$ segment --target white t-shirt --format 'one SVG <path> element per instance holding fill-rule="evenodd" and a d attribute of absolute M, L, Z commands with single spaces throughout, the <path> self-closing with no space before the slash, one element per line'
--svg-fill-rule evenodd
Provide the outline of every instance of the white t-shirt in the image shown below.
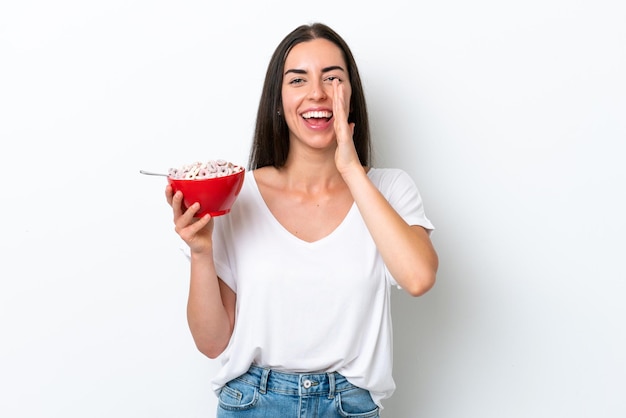
<path fill-rule="evenodd" d="M 397 285 L 385 266 L 355 203 L 343 221 L 330 235 L 311 243 L 302 240 L 287 231 L 272 215 L 261 196 L 252 172 L 247 172 L 243 187 L 229 214 L 215 218 L 214 241 L 214 256 L 217 274 L 237 295 L 235 327 L 229 345 L 219 358 L 223 364 L 212 382 L 216 393 L 228 381 L 246 372 L 251 364 L 291 372 L 339 372 L 356 386 L 369 390 L 374 401 L 382 407 L 381 401 L 393 393 L 395 385 L 392 375 L 392 331 L 390 301 L 390 286 Z M 371 168 L 367 175 L 409 225 L 420 225 L 430 230 L 434 229 L 424 212 L 420 195 L 413 180 L 403 170 Z"/>

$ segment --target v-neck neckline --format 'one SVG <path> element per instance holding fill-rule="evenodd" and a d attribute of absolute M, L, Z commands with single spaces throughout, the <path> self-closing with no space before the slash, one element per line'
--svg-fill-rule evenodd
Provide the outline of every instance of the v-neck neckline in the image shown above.
<path fill-rule="evenodd" d="M 274 226 L 274 227 L 291 240 L 305 246 L 315 246 L 331 239 L 341 231 L 349 221 L 354 212 L 358 210 L 357 207 L 356 202 L 353 201 L 349 209 L 339 224 L 328 234 L 314 241 L 308 241 L 301 238 L 289 231 L 275 216 L 269 208 L 258 186 L 254 171 L 249 171 L 251 181 L 248 182 L 252 187 L 256 196 L 255 196 L 264 214 Z"/>

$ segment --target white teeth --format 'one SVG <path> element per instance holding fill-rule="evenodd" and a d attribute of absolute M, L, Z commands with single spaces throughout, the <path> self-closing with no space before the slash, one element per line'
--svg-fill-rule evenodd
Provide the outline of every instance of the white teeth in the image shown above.
<path fill-rule="evenodd" d="M 309 111 L 311 112 L 306 112 L 302 114 L 302 117 L 306 119 L 311 118 L 331 118 L 332 116 L 332 112 L 324 111 Z"/>

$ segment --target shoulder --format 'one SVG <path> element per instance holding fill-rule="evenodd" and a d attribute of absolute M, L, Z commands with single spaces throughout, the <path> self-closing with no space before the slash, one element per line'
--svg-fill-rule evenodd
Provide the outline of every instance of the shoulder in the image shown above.
<path fill-rule="evenodd" d="M 413 180 L 407 172 L 399 168 L 373 168 L 373 167 L 368 170 L 368 176 L 373 183 L 381 190 L 391 188 L 395 186 L 409 186 L 414 185 Z"/>
<path fill-rule="evenodd" d="M 260 188 L 271 187 L 275 187 L 279 180 L 280 176 L 279 170 L 272 166 L 266 166 L 250 171 L 249 175 L 253 177 L 256 183 Z"/>

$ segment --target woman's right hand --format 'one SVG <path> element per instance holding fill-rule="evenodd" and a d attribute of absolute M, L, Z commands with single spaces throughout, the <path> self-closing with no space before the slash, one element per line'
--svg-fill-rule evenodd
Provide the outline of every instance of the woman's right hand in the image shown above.
<path fill-rule="evenodd" d="M 229 343 L 234 328 L 236 299 L 236 294 L 229 286 L 219 279 L 215 270 L 212 251 L 212 236 L 214 225 L 214 219 L 208 214 L 200 218 L 194 217 L 200 207 L 197 202 L 187 208 L 183 201 L 183 196 L 180 191 L 174 192 L 170 185 L 167 185 L 165 191 L 166 198 L 173 210 L 175 229 L 176 233 L 187 243 L 191 251 L 189 296 L 187 306 L 187 315 L 189 327 L 195 343 L 200 352 L 211 358 L 215 358 L 223 352 Z"/>
<path fill-rule="evenodd" d="M 173 218 L 176 233 L 185 241 L 190 248 L 190 252 L 201 253 L 210 253 L 212 250 L 212 234 L 214 222 L 212 217 L 208 214 L 200 218 L 195 218 L 194 216 L 200 207 L 199 203 L 195 203 L 188 208 L 184 207 L 182 191 L 174 192 L 171 186 L 167 185 L 165 191 L 166 198 L 168 203 L 173 208 Z"/>

